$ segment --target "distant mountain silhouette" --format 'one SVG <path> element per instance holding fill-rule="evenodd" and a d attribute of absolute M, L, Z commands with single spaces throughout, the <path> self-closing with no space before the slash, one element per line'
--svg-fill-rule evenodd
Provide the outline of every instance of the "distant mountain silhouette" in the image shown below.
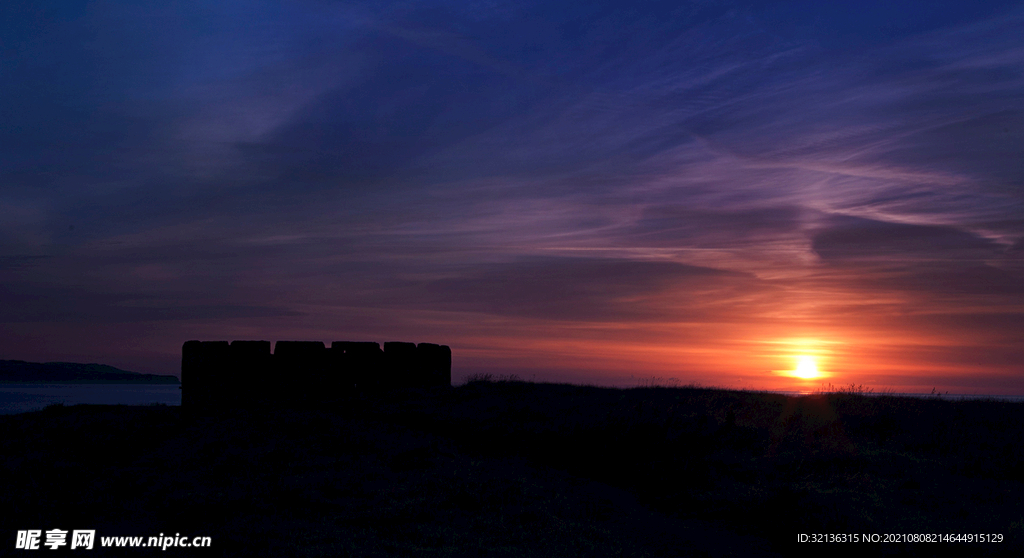
<path fill-rule="evenodd" d="M 132 383 L 155 384 L 177 384 L 181 382 L 175 376 L 165 375 L 143 374 L 122 370 L 111 366 L 93 363 L 87 364 L 59 362 L 35 363 L 16 360 L 0 360 L 0 382 L 15 383 Z"/>

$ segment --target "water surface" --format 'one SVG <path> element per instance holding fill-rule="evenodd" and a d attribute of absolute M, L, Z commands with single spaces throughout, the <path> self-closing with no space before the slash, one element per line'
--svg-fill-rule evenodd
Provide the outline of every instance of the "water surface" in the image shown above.
<path fill-rule="evenodd" d="M 0 385 L 0 414 L 12 414 L 43 409 L 49 405 L 61 403 L 65 405 L 86 404 L 103 404 L 148 405 L 154 404 L 181 405 L 181 391 L 178 384 L 73 384 L 11 383 Z"/>

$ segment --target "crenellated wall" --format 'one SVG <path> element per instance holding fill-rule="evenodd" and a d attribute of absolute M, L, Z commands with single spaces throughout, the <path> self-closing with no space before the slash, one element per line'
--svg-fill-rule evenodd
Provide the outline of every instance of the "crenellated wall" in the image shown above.
<path fill-rule="evenodd" d="M 425 343 L 386 342 L 383 349 L 377 342 L 333 342 L 328 349 L 323 342 L 301 341 L 277 341 L 272 354 L 270 341 L 188 341 L 183 344 L 181 377 L 182 407 L 213 408 L 241 406 L 264 403 L 314 403 L 328 401 L 357 392 L 451 385 L 451 351 L 449 346 Z"/>

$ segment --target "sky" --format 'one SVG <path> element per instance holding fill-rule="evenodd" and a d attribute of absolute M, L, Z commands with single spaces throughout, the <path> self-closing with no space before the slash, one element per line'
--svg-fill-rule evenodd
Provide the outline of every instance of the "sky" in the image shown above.
<path fill-rule="evenodd" d="M 927 1 L 660 2 L 491 0 L 163 2 L 6 0 L 0 11 L 0 360 L 102 362 L 141 373 L 178 374 L 184 340 L 430 341 L 452 346 L 455 383 L 477 373 L 610 386 L 675 383 L 750 389 L 801 390 L 854 383 L 878 390 L 1024 395 L 1024 3 Z"/>

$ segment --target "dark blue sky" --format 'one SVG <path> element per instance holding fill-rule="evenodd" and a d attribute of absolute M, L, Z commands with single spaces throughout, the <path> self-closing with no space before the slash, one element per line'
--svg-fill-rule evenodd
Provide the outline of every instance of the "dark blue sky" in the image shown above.
<path fill-rule="evenodd" d="M 176 373 L 181 343 L 188 339 L 405 340 L 450 343 L 457 377 L 490 370 L 546 379 L 624 385 L 652 376 L 736 387 L 794 387 L 786 372 L 800 355 L 814 356 L 828 381 L 907 389 L 1024 393 L 1024 206 L 1024 6 L 1019 2 L 473 2 L 11 2 L 0 11 L 0 359 L 100 361 L 141 372 Z"/>

